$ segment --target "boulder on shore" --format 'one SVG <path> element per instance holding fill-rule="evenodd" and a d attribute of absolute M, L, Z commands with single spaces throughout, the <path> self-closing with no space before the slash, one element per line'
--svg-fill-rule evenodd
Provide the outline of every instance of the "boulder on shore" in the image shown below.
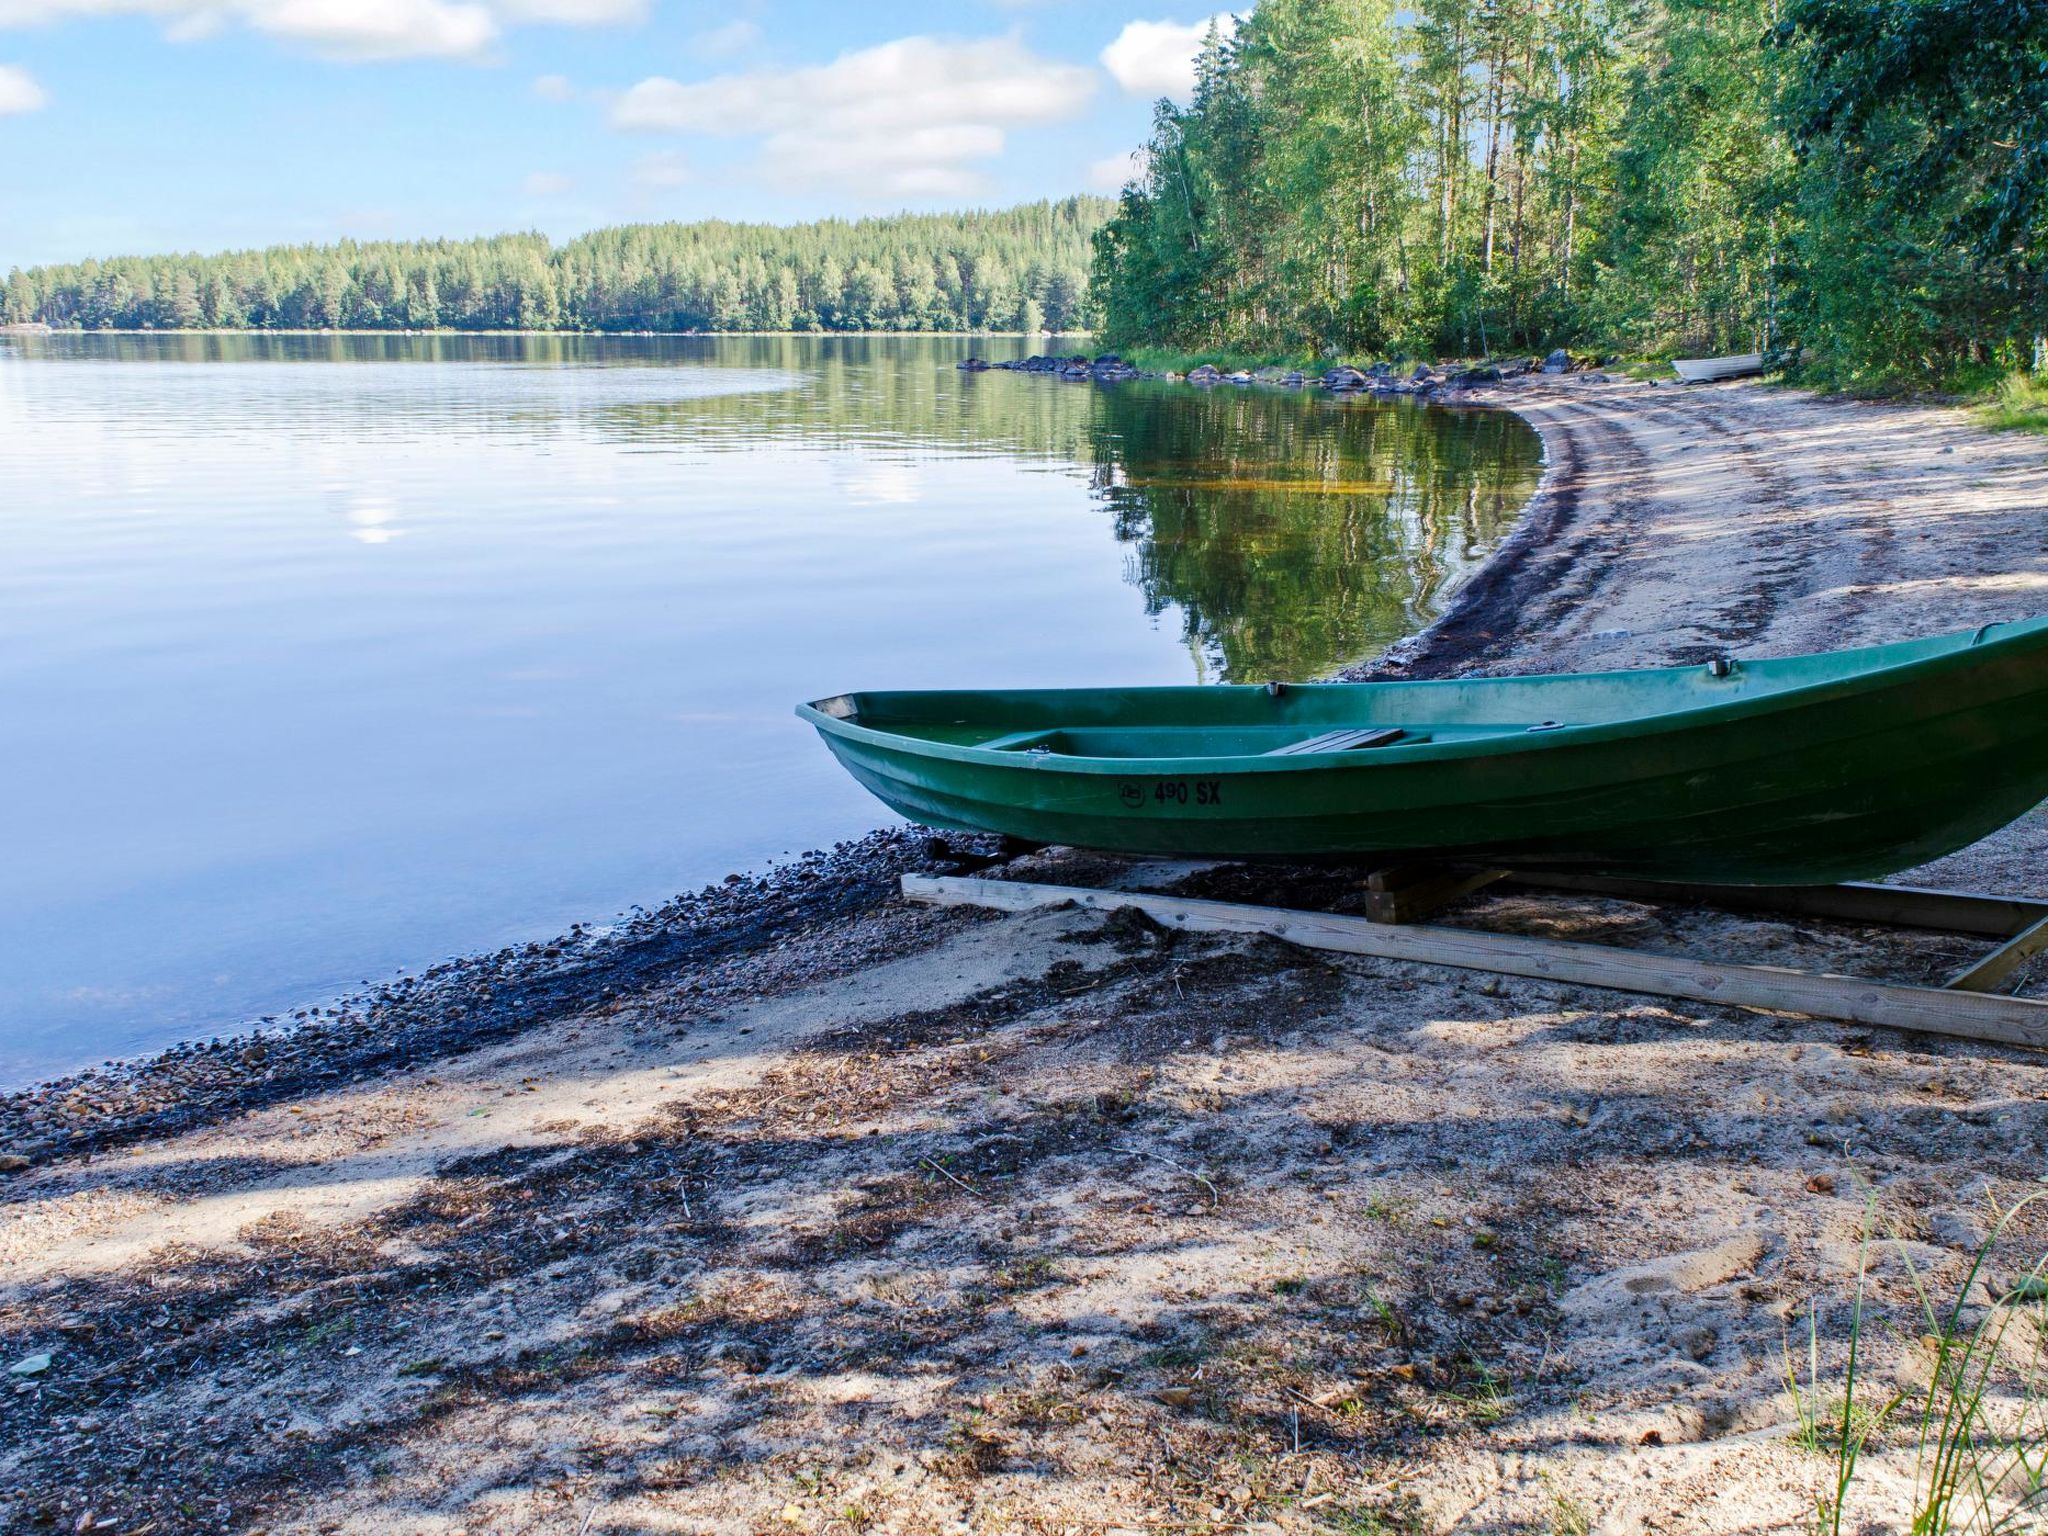
<path fill-rule="evenodd" d="M 1476 385 L 1500 382 L 1504 376 L 1503 371 L 1498 367 L 1483 365 L 1458 370 L 1450 374 L 1445 382 L 1445 387 L 1455 390 L 1471 388 Z"/>
<path fill-rule="evenodd" d="M 1367 375 L 1359 369 L 1345 365 L 1334 365 L 1322 377 L 1323 388 L 1335 391 L 1355 390 L 1364 388 L 1367 382 Z"/>
<path fill-rule="evenodd" d="M 1546 374 L 1564 374 L 1571 369 L 1571 360 L 1568 352 L 1561 348 L 1553 351 L 1544 358 L 1541 365 L 1541 371 Z"/>
<path fill-rule="evenodd" d="M 961 371 L 979 372 L 989 370 L 991 366 L 987 361 L 977 357 L 970 357 L 957 364 L 957 369 Z"/>
<path fill-rule="evenodd" d="M 1186 376 L 1187 382 L 1194 384 L 1213 384 L 1221 381 L 1222 373 L 1212 364 L 1204 363 L 1190 370 Z"/>

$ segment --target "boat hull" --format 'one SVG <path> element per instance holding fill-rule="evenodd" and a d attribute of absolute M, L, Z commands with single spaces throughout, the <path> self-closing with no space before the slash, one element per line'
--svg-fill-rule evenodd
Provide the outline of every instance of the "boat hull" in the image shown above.
<path fill-rule="evenodd" d="M 1803 884 L 1874 878 L 1926 862 L 1977 840 L 2030 810 L 2048 794 L 2048 622 L 2037 621 L 2004 638 L 1862 673 L 1611 724 L 1396 753 L 1334 752 L 1276 763 L 1270 756 L 1114 759 L 947 750 L 817 714 L 826 743 L 854 777 L 899 814 L 933 826 L 1131 853 L 1293 859 L 1430 859 L 1725 884 Z M 1406 684 L 1395 689 L 1471 689 L 1485 684 Z"/>
<path fill-rule="evenodd" d="M 1760 353 L 1709 358 L 1673 360 L 1672 366 L 1684 382 L 1707 382 L 1758 374 L 1763 371 L 1764 359 Z"/>

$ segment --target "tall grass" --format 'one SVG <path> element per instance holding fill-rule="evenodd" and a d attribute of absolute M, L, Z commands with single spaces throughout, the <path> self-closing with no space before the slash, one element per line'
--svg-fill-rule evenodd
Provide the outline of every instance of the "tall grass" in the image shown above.
<path fill-rule="evenodd" d="M 1978 409 L 1979 420 L 1995 430 L 2019 430 L 2048 433 L 2048 374 L 2015 372 L 2006 376 L 1990 389 L 1988 400 Z"/>
<path fill-rule="evenodd" d="M 1865 1374 L 1866 1283 L 1877 1214 L 1872 1206 L 1860 1252 L 1847 1359 L 1839 1398 L 1823 1397 L 1818 1316 L 1808 1310 L 1807 1381 L 1802 1385 L 1788 1344 L 1785 1373 L 1799 1423 L 1798 1438 L 1814 1450 L 1834 1453 L 1833 1486 L 1816 1495 L 1815 1524 L 1819 1536 L 1839 1536 L 1867 1449 L 1910 1434 L 1914 1452 L 1912 1507 L 1892 1513 L 1907 1517 L 1910 1536 L 2001 1536 L 2014 1532 L 2048 1530 L 2048 1255 L 1996 1291 L 1989 1286 L 2002 1242 L 2024 1211 L 2048 1199 L 2046 1190 L 2027 1196 L 2005 1211 L 1973 1256 L 1969 1271 L 1950 1300 L 1937 1300 L 1903 1244 L 1898 1246 L 1925 1331 L 1918 1344 L 1931 1355 L 1925 1384 L 1898 1388 L 1873 1407 Z M 1972 1302 L 1974 1295 L 1989 1296 L 1989 1306 Z"/>

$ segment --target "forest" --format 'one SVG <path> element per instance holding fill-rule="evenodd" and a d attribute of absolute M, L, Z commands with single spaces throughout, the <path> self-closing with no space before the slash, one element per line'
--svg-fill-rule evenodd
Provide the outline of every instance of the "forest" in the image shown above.
<path fill-rule="evenodd" d="M 1261 0 L 1229 36 L 1211 31 L 1190 105 L 1159 103 L 1141 174 L 1096 240 L 1093 294 L 1110 344 L 1303 356 L 1340 350 L 1437 356 L 1573 347 L 1633 354 L 1783 350 L 1832 383 L 1950 382 L 2042 365 L 2048 306 L 2042 238 L 2048 223 L 2048 0 Z"/>
<path fill-rule="evenodd" d="M 1079 197 L 994 211 L 967 211 L 780 226 L 713 222 L 606 227 L 556 246 L 537 233 L 477 239 L 294 246 L 225 254 L 123 258 L 10 272 L 0 288 L 0 321 L 93 329 L 394 329 L 664 331 L 1067 330 L 1083 324 L 1091 237 L 1114 209 L 1106 198 Z"/>

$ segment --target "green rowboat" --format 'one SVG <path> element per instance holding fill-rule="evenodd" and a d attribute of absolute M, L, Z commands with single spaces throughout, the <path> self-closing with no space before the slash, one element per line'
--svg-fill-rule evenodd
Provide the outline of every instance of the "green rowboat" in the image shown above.
<path fill-rule="evenodd" d="M 845 694 L 798 707 L 851 774 L 898 813 L 931 826 L 1128 853 L 1251 858 L 1466 862 L 1724 884 L 1815 884 L 1883 876 L 1967 846 L 2048 797 L 2048 617 L 1916 641 L 1801 657 L 1595 674 L 1393 683 Z"/>

